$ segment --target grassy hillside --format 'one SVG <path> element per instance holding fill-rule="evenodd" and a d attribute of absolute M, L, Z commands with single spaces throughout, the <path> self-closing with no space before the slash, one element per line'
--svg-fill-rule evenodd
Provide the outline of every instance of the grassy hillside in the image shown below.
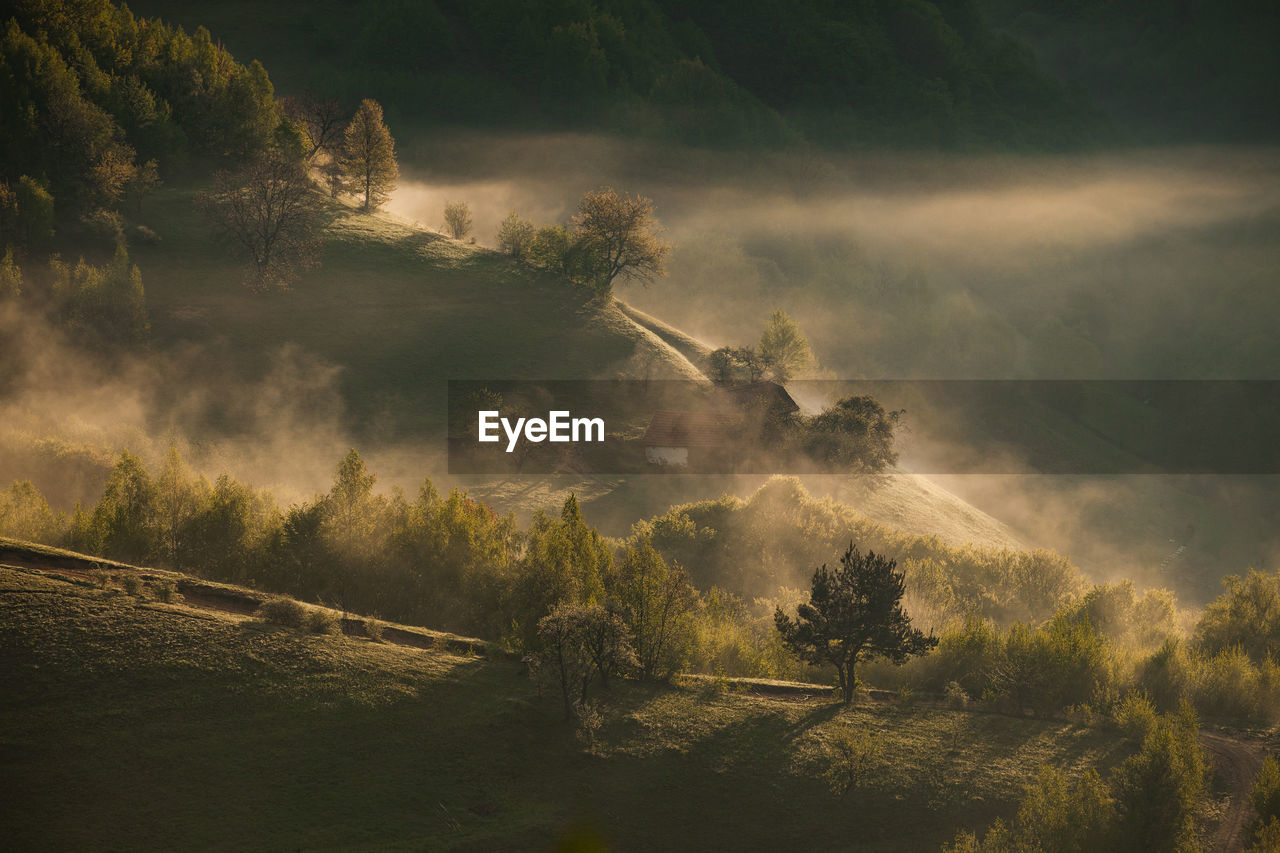
<path fill-rule="evenodd" d="M 154 344 L 161 349 L 196 343 L 208 345 L 221 365 L 232 364 L 247 376 L 260 375 L 273 353 L 290 344 L 343 370 L 339 380 L 352 428 L 358 437 L 376 416 L 383 432 L 414 434 L 442 423 L 447 379 L 598 378 L 650 376 L 699 380 L 700 373 L 675 349 L 625 316 L 617 306 L 590 302 L 584 289 L 519 268 L 506 257 L 390 218 L 336 209 L 324 236 L 323 263 L 287 292 L 258 295 L 240 285 L 240 273 L 193 210 L 190 190 L 170 190 L 149 204 L 144 218 L 159 233 L 161 244 L 134 250 L 146 282 Z"/>
<path fill-rule="evenodd" d="M 1117 735 L 1058 722 L 870 704 L 845 709 L 821 699 L 780 699 L 619 683 L 604 696 L 605 722 L 595 751 L 586 750 L 562 720 L 554 696 L 541 697 L 516 664 L 342 637 L 302 635 L 235 614 L 155 601 L 3 567 L 0 571 L 0 604 L 10 616 L 0 624 L 0 708 L 6 721 L 0 751 L 5 756 L 7 844 L 14 849 L 462 849 L 535 848 L 568 836 L 601 839 L 621 849 L 781 849 L 799 844 L 816 849 L 918 850 L 935 848 L 961 827 L 977 828 L 1013 812 L 1023 786 L 1044 761 L 1074 771 L 1113 764 L 1124 754 Z M 868 782 L 841 799 L 820 780 L 827 738 L 845 726 L 873 731 L 885 747 Z"/>

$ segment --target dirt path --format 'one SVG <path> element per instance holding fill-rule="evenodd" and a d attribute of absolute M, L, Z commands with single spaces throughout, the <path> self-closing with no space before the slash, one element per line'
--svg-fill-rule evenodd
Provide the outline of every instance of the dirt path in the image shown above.
<path fill-rule="evenodd" d="M 1207 758 L 1230 794 L 1221 822 L 1206 842 L 1206 849 L 1220 853 L 1236 853 L 1243 850 L 1249 841 L 1249 825 L 1253 818 L 1253 809 L 1249 794 L 1262 760 L 1262 748 L 1257 745 L 1202 731 L 1202 741 Z"/>

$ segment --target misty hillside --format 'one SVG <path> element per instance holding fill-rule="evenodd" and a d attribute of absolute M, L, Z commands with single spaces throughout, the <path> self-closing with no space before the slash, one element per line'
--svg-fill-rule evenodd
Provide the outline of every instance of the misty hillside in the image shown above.
<path fill-rule="evenodd" d="M 383 437 L 420 436 L 443 425 L 446 379 L 533 378 L 634 378 L 701 379 L 701 374 L 678 350 L 627 317 L 618 306 L 597 304 L 583 288 L 521 268 L 501 255 L 402 221 L 335 208 L 324 232 L 321 264 L 288 291 L 265 295 L 248 292 L 240 282 L 241 272 L 193 209 L 191 192 L 177 189 L 149 202 L 146 217 L 159 237 L 158 245 L 136 247 L 134 257 L 145 277 L 154 349 L 172 351 L 179 364 L 194 345 L 219 354 L 217 361 L 202 357 L 190 370 L 235 371 L 217 378 L 227 382 L 260 378 L 277 352 L 290 349 L 314 360 L 321 373 L 334 370 L 343 411 L 335 412 L 357 437 L 378 430 Z"/>

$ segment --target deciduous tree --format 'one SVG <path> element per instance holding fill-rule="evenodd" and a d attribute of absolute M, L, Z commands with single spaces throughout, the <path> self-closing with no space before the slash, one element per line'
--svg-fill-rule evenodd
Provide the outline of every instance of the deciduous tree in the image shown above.
<path fill-rule="evenodd" d="M 807 340 L 795 322 L 782 309 L 773 312 L 763 333 L 758 348 L 759 357 L 767 373 L 777 382 L 785 383 L 813 363 L 813 356 Z"/>
<path fill-rule="evenodd" d="M 471 213 L 468 206 L 465 202 L 451 201 L 446 203 L 444 214 L 446 228 L 449 234 L 455 239 L 461 239 L 465 237 L 471 232 L 473 224 Z"/>
<path fill-rule="evenodd" d="M 577 215 L 573 219 L 576 242 L 590 250 L 596 259 L 595 286 L 605 297 L 610 293 L 614 282 L 619 277 L 645 281 L 665 275 L 665 260 L 672 247 L 659 239 L 660 228 L 653 216 L 654 205 L 651 199 L 620 194 L 609 186 L 583 194 L 579 202 Z"/>
<path fill-rule="evenodd" d="M 246 282 L 254 290 L 266 290 L 272 286 L 287 287 L 304 270 L 318 262 L 319 203 L 315 189 L 300 163 L 276 153 L 252 161 L 236 173 L 221 171 L 215 175 L 213 192 L 198 197 L 197 203 L 247 265 Z"/>
<path fill-rule="evenodd" d="M 346 177 L 347 191 L 363 199 L 362 209 L 369 212 L 381 206 L 395 188 L 399 173 L 394 141 L 384 121 L 381 105 L 371 99 L 364 99 L 345 129 L 343 147 L 338 159 Z"/>

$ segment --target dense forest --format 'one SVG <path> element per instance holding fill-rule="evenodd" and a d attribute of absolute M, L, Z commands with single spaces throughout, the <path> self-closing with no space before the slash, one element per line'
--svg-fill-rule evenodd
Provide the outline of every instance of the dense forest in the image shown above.
<path fill-rule="evenodd" d="M 502 0 L 479 3 L 366 0 L 355 4 L 314 3 L 281 10 L 269 44 L 261 34 L 237 34 L 236 50 L 273 55 L 272 72 L 296 88 L 309 88 L 348 100 L 370 95 L 381 101 L 400 126 L 602 130 L 698 144 L 775 147 L 805 140 L 831 146 L 898 144 L 927 147 L 1063 148 L 1107 137 L 1106 125 L 1063 86 L 1038 70 L 1028 48 L 988 27 L 975 2 L 754 3 L 670 3 L 663 0 L 581 0 L 531 5 Z M 181 22 L 187 15 L 175 3 L 143 2 L 137 8 Z M 230 3 L 220 10 L 226 21 L 199 20 L 226 32 L 242 8 Z M 295 36 L 280 45 L 282 32 Z"/>

